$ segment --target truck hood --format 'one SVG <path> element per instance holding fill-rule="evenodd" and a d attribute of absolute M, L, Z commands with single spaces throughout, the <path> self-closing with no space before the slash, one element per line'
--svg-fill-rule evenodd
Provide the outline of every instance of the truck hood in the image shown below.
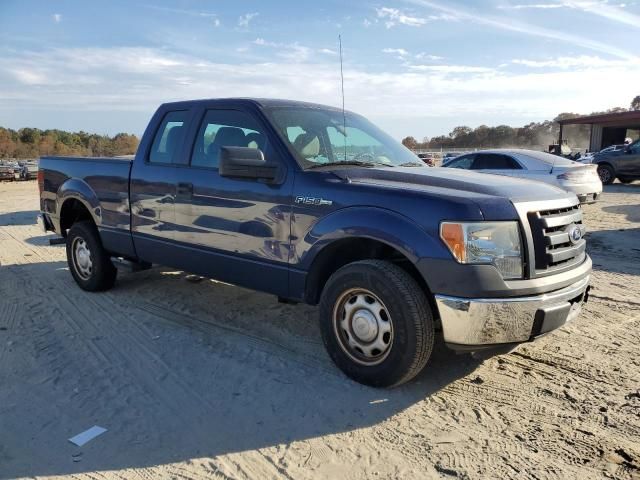
<path fill-rule="evenodd" d="M 515 213 L 512 203 L 574 198 L 575 195 L 546 183 L 493 174 L 487 174 L 458 169 L 435 167 L 406 167 L 384 168 L 354 168 L 334 169 L 333 173 L 345 180 L 358 184 L 366 184 L 411 191 L 428 196 L 441 197 L 475 203 L 487 218 L 501 218 L 507 212 Z"/>
<path fill-rule="evenodd" d="M 514 202 L 558 199 L 565 198 L 570 194 L 559 188 L 546 183 L 500 175 L 480 173 L 466 170 L 436 167 L 430 168 L 398 167 L 396 168 L 370 168 L 338 169 L 333 172 L 337 175 L 355 182 L 376 184 L 382 186 L 396 187 L 421 191 L 436 189 L 445 189 L 458 191 L 462 197 L 480 197 L 485 196 L 506 198 Z"/>

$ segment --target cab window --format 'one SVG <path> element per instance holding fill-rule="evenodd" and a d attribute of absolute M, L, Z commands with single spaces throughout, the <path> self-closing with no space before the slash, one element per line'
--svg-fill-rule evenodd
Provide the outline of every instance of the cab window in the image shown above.
<path fill-rule="evenodd" d="M 208 110 L 201 124 L 196 138 L 190 166 L 212 168 L 218 168 L 220 152 L 221 148 L 226 146 L 257 148 L 265 152 L 267 140 L 262 128 L 250 114 L 236 110 Z"/>
<path fill-rule="evenodd" d="M 165 164 L 178 163 L 177 157 L 182 146 L 186 130 L 187 111 L 175 111 L 166 113 L 155 135 L 149 157 L 149 162 Z"/>

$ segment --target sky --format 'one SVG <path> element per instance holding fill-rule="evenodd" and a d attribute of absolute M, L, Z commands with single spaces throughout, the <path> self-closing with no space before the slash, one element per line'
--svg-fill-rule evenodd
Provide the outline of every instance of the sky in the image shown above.
<path fill-rule="evenodd" d="M 71 0 L 0 0 L 0 126 L 50 128 L 111 134 L 123 131 L 140 135 L 159 103 L 183 99 L 229 97 L 277 97 L 341 106 L 339 36 L 343 39 L 345 108 L 363 114 L 397 138 L 411 135 L 419 139 L 446 134 L 459 125 L 520 125 L 552 118 L 560 112 L 588 113 L 618 106 L 628 107 L 632 98 L 640 93 L 640 1 L 498 0 L 474 1 L 445 0 L 355 1 L 337 0 L 311 1 L 173 0 L 114 0 L 98 2 Z"/>

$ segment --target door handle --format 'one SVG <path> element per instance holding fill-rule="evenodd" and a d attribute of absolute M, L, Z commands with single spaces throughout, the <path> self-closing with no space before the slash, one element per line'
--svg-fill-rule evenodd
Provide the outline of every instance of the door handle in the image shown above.
<path fill-rule="evenodd" d="M 181 182 L 177 184 L 177 190 L 176 192 L 178 197 L 186 197 L 191 198 L 193 194 L 193 184 L 191 183 L 183 183 Z"/>

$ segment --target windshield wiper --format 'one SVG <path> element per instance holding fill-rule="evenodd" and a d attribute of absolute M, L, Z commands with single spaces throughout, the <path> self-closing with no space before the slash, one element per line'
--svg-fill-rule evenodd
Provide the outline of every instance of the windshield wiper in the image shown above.
<path fill-rule="evenodd" d="M 408 162 L 398 165 L 401 167 L 421 167 L 425 165 L 424 163 L 418 162 Z"/>
<path fill-rule="evenodd" d="M 374 167 L 383 166 L 388 167 L 392 167 L 395 165 L 378 162 L 354 161 L 338 161 L 323 163 L 317 163 L 306 168 L 309 169 L 313 169 L 322 167 L 333 166 L 337 166 L 341 165 L 348 166 Z"/>

